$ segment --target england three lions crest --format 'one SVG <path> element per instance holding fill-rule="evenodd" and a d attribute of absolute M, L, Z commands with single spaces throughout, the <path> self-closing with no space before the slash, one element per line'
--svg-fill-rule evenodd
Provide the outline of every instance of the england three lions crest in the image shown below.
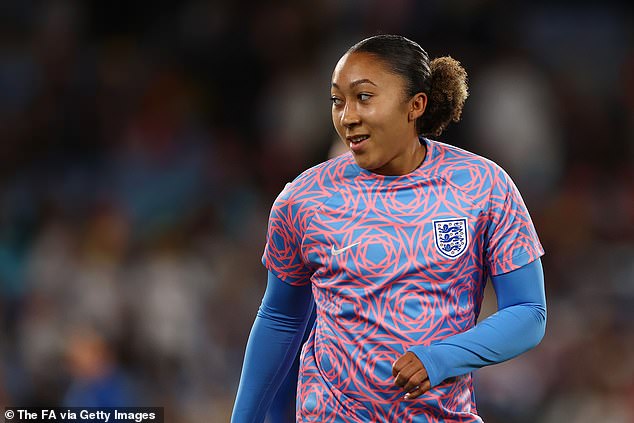
<path fill-rule="evenodd" d="M 454 219 L 433 220 L 435 245 L 439 252 L 444 256 L 451 259 L 455 259 L 464 253 L 468 247 L 469 241 L 467 222 L 467 218 L 458 218 Z"/>

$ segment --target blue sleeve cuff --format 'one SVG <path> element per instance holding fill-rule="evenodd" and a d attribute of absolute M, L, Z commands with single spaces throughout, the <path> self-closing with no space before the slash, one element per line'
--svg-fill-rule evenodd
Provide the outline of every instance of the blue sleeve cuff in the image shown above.
<path fill-rule="evenodd" d="M 430 348 L 425 346 L 415 346 L 409 349 L 409 351 L 413 352 L 419 359 L 423 364 L 427 372 L 430 383 L 432 387 L 439 385 L 445 378 L 442 376 L 443 372 L 439 369 L 434 360 L 433 355 L 430 351 Z"/>

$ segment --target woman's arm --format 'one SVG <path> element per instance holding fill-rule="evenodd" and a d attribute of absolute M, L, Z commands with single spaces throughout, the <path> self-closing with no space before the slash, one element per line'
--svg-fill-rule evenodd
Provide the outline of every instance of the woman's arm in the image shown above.
<path fill-rule="evenodd" d="M 246 349 L 240 382 L 231 420 L 232 423 L 258 423 L 264 421 L 266 413 L 279 387 L 291 366 L 299 348 L 313 307 L 311 285 L 293 286 L 282 281 L 269 271 L 266 291 L 251 331 Z"/>
<path fill-rule="evenodd" d="M 431 387 L 436 386 L 447 378 L 468 373 L 481 367 L 506 361 L 536 346 L 543 338 L 546 322 L 546 305 L 542 261 L 538 259 L 511 272 L 492 277 L 492 281 L 497 297 L 498 311 L 484 320 L 468 331 L 452 336 L 428 346 L 415 346 L 410 349 L 423 364 Z"/>

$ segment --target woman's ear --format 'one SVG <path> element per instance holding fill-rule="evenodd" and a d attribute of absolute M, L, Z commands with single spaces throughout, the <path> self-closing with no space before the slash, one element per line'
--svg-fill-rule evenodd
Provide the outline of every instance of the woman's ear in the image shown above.
<path fill-rule="evenodd" d="M 416 94 L 410 101 L 410 111 L 408 116 L 410 121 L 414 121 L 423 115 L 426 108 L 427 102 L 427 98 L 426 94 L 421 92 Z"/>

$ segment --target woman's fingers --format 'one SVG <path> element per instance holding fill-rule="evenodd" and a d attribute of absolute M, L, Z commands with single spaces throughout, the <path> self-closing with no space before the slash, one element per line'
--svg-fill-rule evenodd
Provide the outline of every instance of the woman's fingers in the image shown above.
<path fill-rule="evenodd" d="M 415 399 L 431 388 L 427 373 L 422 363 L 414 353 L 407 352 L 394 363 L 393 368 L 394 384 L 403 388 L 406 393 L 404 399 Z"/>
<path fill-rule="evenodd" d="M 417 398 L 426 392 L 431 389 L 430 383 L 429 379 L 426 379 L 426 380 L 412 390 L 406 393 L 403 398 L 406 400 L 412 400 Z"/>
<path fill-rule="evenodd" d="M 426 372 L 424 369 L 420 369 L 410 377 L 406 384 L 403 387 L 404 391 L 409 393 L 416 388 L 421 386 L 425 381 L 428 381 L 428 377 Z"/>
<path fill-rule="evenodd" d="M 403 366 L 397 373 L 395 376 L 394 384 L 398 386 L 405 387 L 408 382 L 418 369 L 414 363 L 410 362 Z"/>

